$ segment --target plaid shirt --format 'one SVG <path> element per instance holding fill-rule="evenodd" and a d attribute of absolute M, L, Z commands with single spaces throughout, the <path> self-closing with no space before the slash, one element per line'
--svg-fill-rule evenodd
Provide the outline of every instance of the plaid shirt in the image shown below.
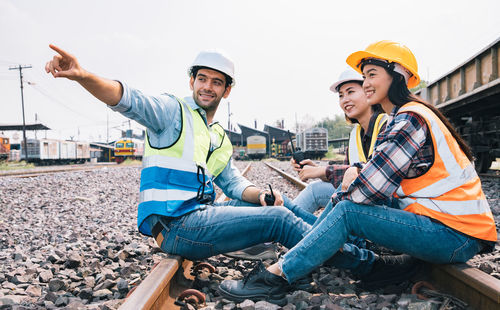
<path fill-rule="evenodd" d="M 342 182 L 345 171 L 350 167 L 349 160 L 349 149 L 347 149 L 346 155 L 343 164 L 337 165 L 331 165 L 327 167 L 326 173 L 326 177 L 329 182 L 333 184 L 334 188 L 337 188 Z M 361 137 L 363 149 L 366 158 L 368 158 L 368 154 L 372 137 L 373 131 L 375 124 L 376 120 L 380 113 L 375 113 L 371 116 L 367 132 L 364 132 L 363 128 L 361 128 Z M 381 133 L 385 130 L 386 123 L 381 127 L 380 131 Z"/>
<path fill-rule="evenodd" d="M 389 116 L 386 130 L 378 136 L 374 152 L 371 159 L 364 165 L 359 175 L 348 188 L 346 192 L 339 192 L 333 199 L 335 203 L 345 199 L 362 204 L 383 204 L 390 205 L 390 200 L 403 179 L 417 177 L 425 173 L 433 163 L 434 157 L 434 152 L 428 126 L 421 116 L 412 112 L 406 112 L 396 115 L 399 108 L 395 107 Z"/>

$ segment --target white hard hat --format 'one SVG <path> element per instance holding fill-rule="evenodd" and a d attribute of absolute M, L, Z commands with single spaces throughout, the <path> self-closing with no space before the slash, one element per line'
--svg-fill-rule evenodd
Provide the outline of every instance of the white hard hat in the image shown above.
<path fill-rule="evenodd" d="M 343 71 L 340 75 L 338 81 L 333 84 L 330 88 L 331 92 L 338 93 L 338 87 L 342 84 L 352 81 L 358 81 L 363 82 L 363 77 L 358 73 L 352 69 L 350 69 Z"/>
<path fill-rule="evenodd" d="M 188 75 L 191 75 L 191 71 L 193 67 L 198 66 L 206 67 L 214 69 L 223 73 L 227 75 L 232 78 L 232 82 L 231 86 L 234 86 L 235 82 L 234 69 L 234 63 L 226 56 L 222 52 L 218 51 L 201 51 L 197 56 L 192 64 L 188 70 Z"/>

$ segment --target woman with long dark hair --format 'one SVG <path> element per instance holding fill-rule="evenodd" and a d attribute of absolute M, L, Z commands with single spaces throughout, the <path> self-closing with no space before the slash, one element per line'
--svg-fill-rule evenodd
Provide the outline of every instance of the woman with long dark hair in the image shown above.
<path fill-rule="evenodd" d="M 363 81 L 363 77 L 351 68 L 342 72 L 336 82 L 331 85 L 330 90 L 338 94 L 340 106 L 345 115 L 346 120 L 350 123 L 354 125 L 349 138 L 349 142 L 345 159 L 343 164 L 336 164 L 325 166 L 319 166 L 309 159 L 306 159 L 298 163 L 291 159 L 292 168 L 297 171 L 301 180 L 306 181 L 310 179 L 320 179 L 307 185 L 292 202 L 298 207 L 310 213 L 312 213 L 321 207 L 325 207 L 330 202 L 335 190 L 339 188 L 344 173 L 351 164 L 358 162 L 366 162 L 373 152 L 376 139 L 379 133 L 384 131 L 387 117 L 380 105 L 369 105 L 365 94 L 362 88 Z"/>
<path fill-rule="evenodd" d="M 473 164 L 470 150 L 439 111 L 411 94 L 408 88 L 417 86 L 419 82 L 416 59 L 407 47 L 392 41 L 381 41 L 370 45 L 363 51 L 353 53 L 347 59 L 347 63 L 365 77 L 363 87 L 370 104 L 380 104 L 386 113 L 390 114 L 385 132 L 380 134 L 372 159 L 365 164 L 355 164 L 347 170 L 343 180 L 343 190 L 332 198 L 336 206 L 295 246 L 291 249 L 275 264 L 266 269 L 261 266 L 246 279 L 242 281 L 225 280 L 219 287 L 221 294 L 233 300 L 258 299 L 278 300 L 285 297 L 289 284 L 304 276 L 333 256 L 343 246 L 349 235 L 365 238 L 377 244 L 427 262 L 442 264 L 465 262 L 478 253 L 491 251 L 497 239 L 497 232 L 492 214 Z M 376 275 L 385 276 L 400 265 L 378 259 L 371 269 L 361 280 L 372 280 Z"/>

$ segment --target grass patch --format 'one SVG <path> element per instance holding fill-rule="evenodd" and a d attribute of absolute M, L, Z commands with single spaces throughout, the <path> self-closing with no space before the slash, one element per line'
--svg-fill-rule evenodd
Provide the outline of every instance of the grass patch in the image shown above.
<path fill-rule="evenodd" d="M 343 154 L 339 154 L 338 152 L 339 150 L 332 147 L 329 147 L 329 151 L 327 152 L 323 158 L 323 160 L 324 160 L 343 161 L 345 157 L 345 155 Z"/>
<path fill-rule="evenodd" d="M 36 166 L 32 163 L 26 163 L 25 161 L 15 162 L 7 162 L 3 161 L 5 162 L 0 162 L 0 170 L 4 170 L 2 171 L 9 170 L 28 169 L 34 168 Z"/>

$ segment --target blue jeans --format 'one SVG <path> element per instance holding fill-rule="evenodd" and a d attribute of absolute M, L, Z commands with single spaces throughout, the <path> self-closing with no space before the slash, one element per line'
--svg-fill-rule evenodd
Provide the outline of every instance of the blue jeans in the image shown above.
<path fill-rule="evenodd" d="M 342 247 L 342 251 L 335 254 L 328 261 L 328 265 L 343 269 L 348 269 L 354 274 L 363 274 L 370 271 L 375 260 L 375 253 L 366 249 L 366 239 L 355 236 L 349 236 L 347 241 Z M 307 223 L 311 225 L 311 229 L 317 226 L 333 209 L 333 205 L 330 198 L 327 200 L 323 198 L 323 203 L 327 206 L 319 217 L 317 217 L 300 206 L 295 204 L 296 200 L 292 201 L 287 197 L 283 195 L 284 206 L 293 212 L 298 217 Z M 231 200 L 216 204 L 220 206 L 261 206 L 256 204 L 251 204 L 247 202 L 239 200 Z M 310 231 L 308 230 L 302 234 L 304 236 Z M 340 186 L 334 191 L 336 192 L 340 190 Z"/>
<path fill-rule="evenodd" d="M 331 201 L 331 197 L 334 193 L 335 189 L 331 183 L 319 180 L 311 183 L 306 186 L 292 202 L 307 212 L 312 213 L 320 207 L 324 207 Z"/>
<path fill-rule="evenodd" d="M 376 256 L 374 252 L 366 249 L 366 240 L 360 237 L 349 235 L 346 242 L 342 247 L 342 251 L 337 253 L 328 259 L 328 265 L 343 269 L 349 269 L 354 274 L 363 274 L 370 271 L 375 260 Z M 331 200 L 327 203 L 325 208 L 319 217 L 317 217 L 295 204 L 295 199 L 293 202 L 284 196 L 284 205 L 293 212 L 296 216 L 301 218 L 308 224 L 312 225 L 310 231 L 320 224 L 334 208 Z M 340 190 L 340 187 L 334 190 L 336 191 Z M 303 236 L 307 235 L 308 231 Z"/>
<path fill-rule="evenodd" d="M 349 235 L 358 236 L 395 251 L 405 253 L 428 262 L 442 264 L 460 262 L 465 262 L 481 250 L 481 244 L 477 240 L 457 232 L 424 216 L 417 215 L 409 212 L 384 206 L 361 205 L 346 200 L 339 203 L 293 248 L 288 251 L 279 262 L 281 269 L 290 283 L 306 275 L 336 254 L 348 240 Z"/>
<path fill-rule="evenodd" d="M 274 241 L 278 242 L 286 247 L 291 248 L 299 242 L 311 226 L 284 207 L 268 207 L 240 206 L 244 204 L 249 205 L 249 203 L 234 201 L 212 206 L 204 206 L 200 209 L 180 217 L 165 221 L 166 226 L 162 233 L 164 237 L 161 247 L 166 253 L 179 255 L 191 260 L 198 260 L 219 254 L 243 249 L 261 243 Z M 149 223 L 156 223 L 159 217 L 150 215 Z"/>

